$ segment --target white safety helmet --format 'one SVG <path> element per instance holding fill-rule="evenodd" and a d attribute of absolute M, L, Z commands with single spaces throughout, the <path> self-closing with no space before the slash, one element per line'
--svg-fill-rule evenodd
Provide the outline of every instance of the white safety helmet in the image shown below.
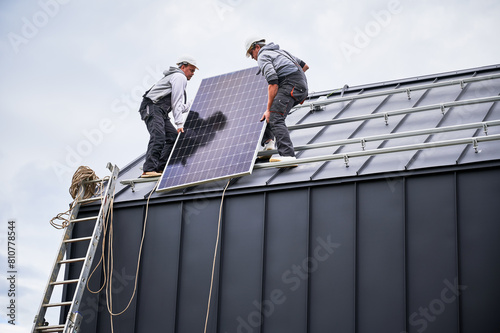
<path fill-rule="evenodd" d="M 250 57 L 250 56 L 249 52 L 254 48 L 257 43 L 265 43 L 265 39 L 261 37 L 249 37 L 251 38 L 247 38 L 247 39 L 245 42 L 246 57 Z"/>
<path fill-rule="evenodd" d="M 192 56 L 188 55 L 184 55 L 180 57 L 179 57 L 176 63 L 179 67 L 183 65 L 189 64 L 194 66 L 196 69 L 200 69 L 197 66 L 196 61 Z"/>

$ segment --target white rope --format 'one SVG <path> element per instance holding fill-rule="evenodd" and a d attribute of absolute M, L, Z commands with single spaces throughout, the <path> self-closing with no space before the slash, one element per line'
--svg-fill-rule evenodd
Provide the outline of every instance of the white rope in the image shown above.
<path fill-rule="evenodd" d="M 211 277 L 210 288 L 208 300 L 206 318 L 205 322 L 204 333 L 206 333 L 208 322 L 210 310 L 211 301 L 214 277 L 215 267 L 220 236 L 222 213 L 223 202 L 225 193 L 230 183 L 231 179 L 229 179 L 223 191 L 220 205 L 217 232 L 217 236 L 215 245 L 213 261 Z"/>

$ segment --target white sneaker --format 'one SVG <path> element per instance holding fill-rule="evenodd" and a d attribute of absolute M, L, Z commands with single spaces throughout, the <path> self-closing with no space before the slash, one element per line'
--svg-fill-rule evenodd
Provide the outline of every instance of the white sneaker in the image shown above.
<path fill-rule="evenodd" d="M 268 142 L 264 144 L 264 148 L 263 149 L 264 151 L 269 150 L 275 150 L 275 141 L 273 140 L 272 140 L 268 141 Z"/>
<path fill-rule="evenodd" d="M 278 155 L 280 156 L 270 158 L 269 162 L 286 162 L 295 161 L 296 159 L 296 157 L 294 156 L 282 156 Z M 295 165 L 283 166 L 286 167 L 296 167 L 298 166 L 296 163 Z"/>
<path fill-rule="evenodd" d="M 271 140 L 264 144 L 264 149 L 263 147 L 262 151 L 275 150 L 275 141 L 273 140 Z M 272 157 L 272 154 L 268 154 L 270 155 L 262 155 L 258 157 L 261 159 L 268 159 Z"/>

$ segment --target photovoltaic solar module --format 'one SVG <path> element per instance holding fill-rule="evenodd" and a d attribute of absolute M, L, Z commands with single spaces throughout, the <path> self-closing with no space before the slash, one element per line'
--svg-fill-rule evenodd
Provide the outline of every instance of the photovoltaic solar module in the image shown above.
<path fill-rule="evenodd" d="M 179 135 L 166 167 L 160 180 L 157 191 L 167 191 L 221 179 L 243 176 L 251 173 L 266 123 L 259 121 L 267 106 L 267 81 L 261 76 L 256 74 L 259 68 L 255 67 L 244 70 L 204 79 L 203 78 L 184 126 L 184 132 Z"/>

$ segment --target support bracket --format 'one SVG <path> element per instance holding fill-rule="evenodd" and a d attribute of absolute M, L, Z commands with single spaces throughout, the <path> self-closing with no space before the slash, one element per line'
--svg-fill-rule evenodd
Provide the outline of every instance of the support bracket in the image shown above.
<path fill-rule="evenodd" d="M 344 162 L 347 168 L 348 166 L 349 168 L 349 158 L 347 154 L 344 154 L 343 156 Z"/>
<path fill-rule="evenodd" d="M 445 113 L 445 108 L 444 104 L 441 104 L 440 107 L 442 115 L 446 114 Z"/>
<path fill-rule="evenodd" d="M 310 112 L 312 113 L 318 111 L 323 111 L 325 110 L 325 106 L 323 105 L 319 105 L 311 104 L 310 108 Z"/>

